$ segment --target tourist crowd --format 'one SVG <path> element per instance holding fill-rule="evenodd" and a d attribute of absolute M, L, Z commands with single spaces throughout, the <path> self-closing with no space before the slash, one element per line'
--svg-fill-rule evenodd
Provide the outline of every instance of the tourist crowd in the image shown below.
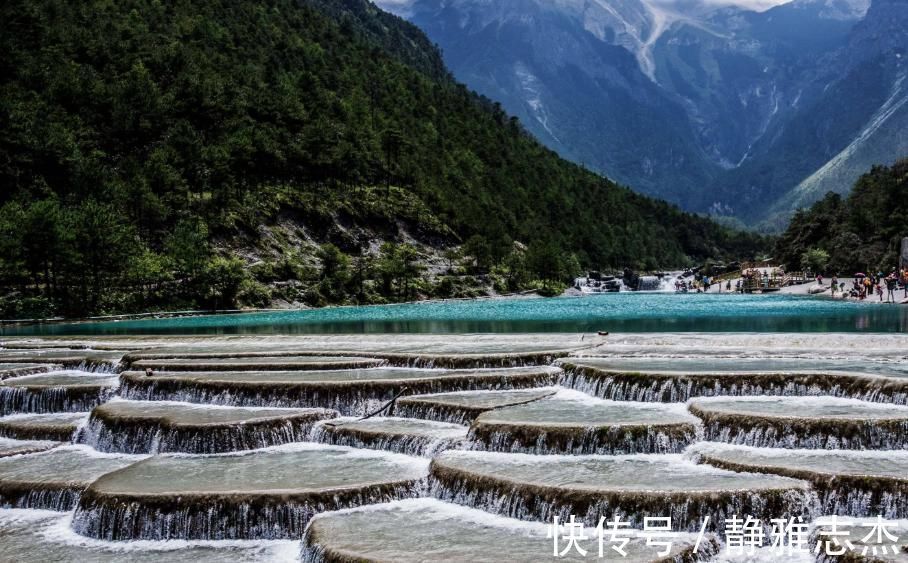
<path fill-rule="evenodd" d="M 888 275 L 882 272 L 868 274 L 856 273 L 851 282 L 850 287 L 836 276 L 832 277 L 830 287 L 832 296 L 862 300 L 876 296 L 882 301 L 894 303 L 898 300 L 898 293 L 903 291 L 903 299 L 908 299 L 908 266 L 899 271 L 892 270 Z M 707 276 L 698 276 L 688 282 L 679 276 L 674 283 L 675 291 L 680 293 L 695 292 L 709 292 L 711 288 L 717 286 L 720 293 L 724 290 L 730 292 L 734 286 L 734 292 L 771 291 L 780 289 L 788 283 L 784 271 L 780 268 L 772 269 L 750 269 L 742 272 L 742 276 L 733 286 L 730 279 L 719 281 Z M 815 277 L 817 285 L 823 286 L 825 281 L 821 274 Z"/>
<path fill-rule="evenodd" d="M 882 272 L 868 274 L 858 273 L 854 275 L 850 289 L 845 282 L 840 282 L 836 276 L 831 279 L 831 292 L 834 297 L 838 292 L 844 299 L 849 297 L 861 300 L 877 295 L 880 301 L 884 301 L 892 303 L 896 302 L 896 294 L 899 290 L 904 292 L 904 298 L 908 298 L 908 267 L 898 272 L 894 270 L 887 275 Z M 822 285 L 822 278 L 818 275 L 817 282 Z"/>

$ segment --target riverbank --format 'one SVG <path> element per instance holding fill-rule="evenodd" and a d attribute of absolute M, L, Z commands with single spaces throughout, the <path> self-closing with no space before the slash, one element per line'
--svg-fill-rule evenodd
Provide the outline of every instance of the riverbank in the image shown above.
<path fill-rule="evenodd" d="M 833 298 L 837 300 L 871 304 L 875 303 L 908 305 L 908 298 L 902 289 L 895 291 L 895 301 L 886 301 L 887 295 L 885 289 L 882 302 L 876 294 L 869 296 L 863 300 L 851 297 L 849 293 L 855 278 L 848 278 L 838 278 L 839 284 L 845 283 L 845 292 L 837 290 L 834 296 L 831 291 L 831 279 L 824 279 L 823 285 L 815 282 L 786 286 L 774 292 L 762 293 L 756 293 L 752 295 L 784 295 L 825 298 Z M 712 293 L 729 293 L 724 282 L 716 285 Z M 741 278 L 730 279 L 731 292 L 736 293 L 734 289 Z"/>
<path fill-rule="evenodd" d="M 894 294 L 895 300 L 887 300 L 887 291 L 884 287 L 882 298 L 874 293 L 862 300 L 850 296 L 850 291 L 853 286 L 854 278 L 838 278 L 839 285 L 844 284 L 845 290 L 843 293 L 839 288 L 833 296 L 831 290 L 831 280 L 825 279 L 822 285 L 814 283 L 791 286 L 784 288 L 779 292 L 792 295 L 806 295 L 839 299 L 840 300 L 871 304 L 871 303 L 894 304 L 908 304 L 908 297 L 902 289 L 896 290 Z"/>
<path fill-rule="evenodd" d="M 58 317 L 34 319 L 0 319 L 0 325 L 21 326 L 47 324 L 66 324 L 104 322 L 113 322 L 148 319 L 169 319 L 187 317 L 245 314 L 296 311 L 372 307 L 385 307 L 454 302 L 468 302 L 507 299 L 517 299 L 544 298 L 535 289 L 521 292 L 458 298 L 432 298 L 386 304 L 352 305 L 328 305 L 321 307 L 315 307 L 299 304 L 281 307 L 229 309 L 172 311 L 153 311 L 149 312 L 85 317 Z M 582 296 L 566 290 L 561 296 Z"/>

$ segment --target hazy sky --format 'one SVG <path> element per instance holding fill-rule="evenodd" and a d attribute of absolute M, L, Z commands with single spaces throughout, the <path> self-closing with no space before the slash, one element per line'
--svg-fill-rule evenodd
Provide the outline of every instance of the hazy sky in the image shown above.
<path fill-rule="evenodd" d="M 790 2 L 792 0 L 701 0 L 703 4 L 721 6 L 737 6 L 746 9 L 757 11 L 762 11 L 772 7 Z M 650 0 L 656 3 L 664 3 L 668 4 L 677 3 L 675 0 Z"/>
<path fill-rule="evenodd" d="M 703 4 L 722 6 L 728 6 L 732 5 L 757 11 L 762 11 L 777 5 L 784 4 L 792 0 L 701 0 Z M 393 11 L 400 11 L 416 1 L 414 0 L 375 0 L 375 3 L 381 7 Z M 678 0 L 649 0 L 656 4 L 673 4 L 678 3 Z"/>

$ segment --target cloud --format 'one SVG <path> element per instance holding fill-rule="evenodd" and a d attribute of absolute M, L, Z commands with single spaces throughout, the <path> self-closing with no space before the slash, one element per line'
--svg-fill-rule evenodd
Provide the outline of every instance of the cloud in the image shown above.
<path fill-rule="evenodd" d="M 378 7 L 386 11 L 405 17 L 410 14 L 412 7 L 416 0 L 373 0 Z"/>
<path fill-rule="evenodd" d="M 698 4 L 710 7 L 719 7 L 734 6 L 745 9 L 755 11 L 764 11 L 775 6 L 787 3 L 793 0 L 648 0 L 654 4 L 682 6 L 687 5 Z M 418 0 L 373 0 L 379 7 L 390 12 L 405 16 L 410 14 L 413 6 Z"/>
<path fill-rule="evenodd" d="M 762 12 L 773 7 L 791 2 L 793 0 L 649 0 L 652 4 L 656 4 L 664 6 L 672 6 L 682 10 L 686 6 L 691 7 L 698 6 L 705 6 L 710 8 L 727 7 L 733 6 L 747 10 Z"/>

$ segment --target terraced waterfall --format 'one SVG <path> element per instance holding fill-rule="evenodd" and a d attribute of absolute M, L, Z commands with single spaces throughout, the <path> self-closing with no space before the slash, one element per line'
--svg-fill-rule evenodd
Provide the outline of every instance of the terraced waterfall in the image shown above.
<path fill-rule="evenodd" d="M 587 554 L 571 548 L 557 559 L 602 559 L 620 561 L 744 561 L 770 549 L 770 521 L 804 522 L 811 538 L 798 561 L 907 561 L 908 548 L 908 339 L 900 335 L 637 334 L 633 335 L 528 334 L 524 335 L 403 335 L 15 338 L 0 341 L 0 560 L 19 561 L 384 561 L 541 561 L 564 548 L 551 534 L 551 522 L 577 521 Z M 766 525 L 765 547 L 736 559 L 727 518 L 758 518 Z M 626 522 L 624 556 L 608 546 L 598 551 L 596 525 L 615 516 Z M 856 528 L 847 557 L 829 555 L 824 542 L 844 523 Z M 646 517 L 671 517 L 672 538 L 665 546 L 648 535 Z M 863 538 L 878 516 L 901 537 Z"/>

